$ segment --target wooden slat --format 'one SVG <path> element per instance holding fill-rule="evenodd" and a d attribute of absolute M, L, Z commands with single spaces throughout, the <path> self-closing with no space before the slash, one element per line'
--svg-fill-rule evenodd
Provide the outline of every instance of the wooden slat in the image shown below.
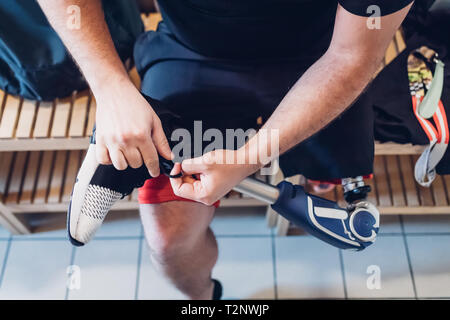
<path fill-rule="evenodd" d="M 95 98 L 92 98 L 89 108 L 88 116 L 88 120 L 86 130 L 84 136 L 88 137 L 92 135 L 92 133 L 96 118 L 96 109 L 97 107 Z"/>
<path fill-rule="evenodd" d="M 371 186 L 371 192 L 368 193 L 368 195 L 367 200 L 373 204 L 375 205 L 379 204 L 377 202 L 376 192 L 375 181 L 374 179 L 365 179 L 365 184 Z"/>
<path fill-rule="evenodd" d="M 16 138 L 30 138 L 32 133 L 33 122 L 35 118 L 35 115 L 37 107 L 37 103 L 34 101 L 24 100 L 22 106 L 16 133 Z"/>
<path fill-rule="evenodd" d="M 63 184 L 64 175 L 64 171 L 66 163 L 67 155 L 67 151 L 57 151 L 52 173 L 51 178 L 47 202 L 50 203 L 56 203 L 60 202 Z"/>
<path fill-rule="evenodd" d="M 9 183 L 8 193 L 5 202 L 6 204 L 13 203 L 18 203 L 20 194 L 22 181 L 25 170 L 25 166 L 27 158 L 28 152 L 18 152 L 16 155 L 10 182 Z"/>
<path fill-rule="evenodd" d="M 383 156 L 376 156 L 374 159 L 374 178 L 376 182 L 376 188 L 378 201 L 378 205 L 384 207 L 392 205 L 391 201 L 390 192 L 387 180 L 387 174 L 384 163 Z"/>
<path fill-rule="evenodd" d="M 444 184 L 443 177 L 438 175 L 435 179 L 431 186 L 431 189 L 436 206 L 445 206 L 449 205 L 448 201 Z"/>
<path fill-rule="evenodd" d="M 406 47 L 406 45 L 404 40 L 403 35 L 401 30 L 397 30 L 395 37 L 396 42 L 398 51 L 399 53 L 403 51 Z"/>
<path fill-rule="evenodd" d="M 51 173 L 51 169 L 53 165 L 53 161 L 54 153 L 53 151 L 47 151 L 42 153 L 42 157 L 40 163 L 40 169 L 37 181 L 34 197 L 34 204 L 42 204 L 46 202 L 47 195 Z"/>
<path fill-rule="evenodd" d="M 393 59 L 394 60 L 397 55 L 398 55 L 396 46 L 394 41 L 391 41 L 391 43 L 389 45 L 385 55 L 385 61 L 386 65 L 390 63 Z"/>
<path fill-rule="evenodd" d="M 426 146 L 415 145 L 409 144 L 385 143 L 377 143 L 376 141 L 375 146 L 375 154 L 378 155 L 405 155 L 418 154 L 422 154 L 422 153 L 426 147 Z"/>
<path fill-rule="evenodd" d="M 152 13 L 145 17 L 144 15 L 143 20 L 145 28 L 146 31 L 153 30 L 153 31 L 157 29 L 158 22 L 159 23 L 162 19 L 160 13 Z"/>
<path fill-rule="evenodd" d="M 70 199 L 73 188 L 74 185 L 76 180 L 76 176 L 80 166 L 81 166 L 80 161 L 80 151 L 72 150 L 74 151 L 70 151 L 69 156 L 65 177 L 64 184 L 62 192 L 62 201 L 67 203 Z"/>
<path fill-rule="evenodd" d="M 21 99 L 10 95 L 7 96 L 0 124 L 0 138 L 14 138 L 14 133 L 17 123 L 20 112 L 21 103 Z"/>
<path fill-rule="evenodd" d="M 33 134 L 33 137 L 38 138 L 44 138 L 49 136 L 51 122 L 54 108 L 53 102 L 40 102 L 37 113 L 36 121 Z"/>
<path fill-rule="evenodd" d="M 412 161 L 410 156 L 399 156 L 399 165 L 401 170 L 403 186 L 405 193 L 407 204 L 409 206 L 419 206 L 420 204 L 419 200 L 418 193 L 414 177 L 414 171 L 412 165 Z"/>
<path fill-rule="evenodd" d="M 87 149 L 89 145 L 89 137 L 81 137 L 79 138 L 58 139 L 56 138 L 44 138 L 22 139 L 0 139 L 0 152 L 7 151 L 30 151 L 53 150 L 78 150 Z"/>
<path fill-rule="evenodd" d="M 82 96 L 76 98 L 73 104 L 72 112 L 69 130 L 69 137 L 80 137 L 84 136 L 87 112 L 89 97 L 87 96 Z"/>
<path fill-rule="evenodd" d="M 32 202 L 33 195 L 36 179 L 38 173 L 38 169 L 40 153 L 41 152 L 35 151 L 29 153 L 28 162 L 21 193 L 19 202 L 22 204 L 31 204 Z"/>
<path fill-rule="evenodd" d="M 62 138 L 67 136 L 69 120 L 71 107 L 71 101 L 62 101 L 64 102 L 57 101 L 55 108 L 54 118 L 51 133 L 51 137 Z"/>
<path fill-rule="evenodd" d="M 385 156 L 385 164 L 387 171 L 387 178 L 389 179 L 389 183 L 391 194 L 392 201 L 394 206 L 406 206 L 406 200 L 404 194 L 401 180 L 400 171 L 397 160 L 397 156 Z"/>
<path fill-rule="evenodd" d="M 418 184 L 418 189 L 421 206 L 433 206 L 435 205 L 432 193 L 430 188 L 423 187 L 419 185 Z"/>
<path fill-rule="evenodd" d="M 4 92 L 5 91 L 0 90 L 0 119 L 1 119 L 3 111 L 4 102 L 6 95 Z"/>
<path fill-rule="evenodd" d="M 136 87 L 136 88 L 140 89 L 141 87 L 141 80 L 136 68 L 133 68 L 129 73 L 130 78 L 132 82 Z"/>
<path fill-rule="evenodd" d="M 14 154 L 13 152 L 3 152 L 5 153 L 0 153 L 0 200 L 1 200 L 5 197 L 7 190 L 10 170 L 12 162 L 13 162 Z"/>
<path fill-rule="evenodd" d="M 21 234 L 27 234 L 31 233 L 30 229 L 29 228 L 25 222 L 21 219 L 15 216 L 9 207 L 5 206 L 4 204 L 0 202 L 0 223 L 8 230 L 14 235 Z"/>
<path fill-rule="evenodd" d="M 442 178 L 446 191 L 447 197 L 447 199 L 450 206 L 450 175 L 443 175 Z"/>

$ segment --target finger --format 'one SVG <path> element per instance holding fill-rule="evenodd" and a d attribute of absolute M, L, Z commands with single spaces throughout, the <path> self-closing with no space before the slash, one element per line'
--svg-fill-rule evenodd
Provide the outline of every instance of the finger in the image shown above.
<path fill-rule="evenodd" d="M 182 165 L 181 163 L 183 173 L 194 175 L 206 171 L 207 167 L 203 160 L 202 161 L 202 157 L 201 157 L 196 158 L 183 160 Z"/>
<path fill-rule="evenodd" d="M 131 148 L 124 150 L 123 153 L 127 162 L 129 165 L 131 167 L 136 169 L 141 167 L 143 164 L 143 162 L 141 154 L 137 148 Z"/>
<path fill-rule="evenodd" d="M 177 178 L 175 179 L 170 179 L 171 186 L 175 195 L 188 199 L 192 200 L 197 201 L 202 198 L 203 192 L 203 187 L 201 181 L 192 179 L 191 181 L 187 181 L 182 178 Z"/>
<path fill-rule="evenodd" d="M 117 170 L 124 170 L 128 167 L 128 163 L 127 163 L 125 158 L 122 152 L 117 148 L 109 148 L 109 153 L 112 163 Z"/>
<path fill-rule="evenodd" d="M 106 147 L 102 144 L 96 144 L 95 149 L 96 147 L 96 158 L 98 162 L 99 163 L 103 165 L 111 165 L 112 163 L 110 158 L 109 153 Z"/>
<path fill-rule="evenodd" d="M 160 172 L 158 154 L 154 145 L 153 144 L 149 138 L 144 144 L 139 147 L 139 150 L 141 154 L 143 161 L 147 168 L 149 173 L 152 177 L 156 177 L 159 176 Z"/>
<path fill-rule="evenodd" d="M 171 174 L 169 175 L 174 177 L 178 175 L 182 172 L 181 164 L 179 163 L 175 163 L 170 173 Z"/>
<path fill-rule="evenodd" d="M 163 157 L 168 160 L 172 160 L 174 157 L 173 155 L 166 136 L 162 127 L 161 121 L 159 119 L 153 124 L 152 135 L 152 139 L 158 153 Z"/>

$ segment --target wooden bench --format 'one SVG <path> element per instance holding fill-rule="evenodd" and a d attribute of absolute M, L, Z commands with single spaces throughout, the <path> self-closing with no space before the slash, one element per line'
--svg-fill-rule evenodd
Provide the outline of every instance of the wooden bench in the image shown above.
<path fill-rule="evenodd" d="M 5 94 L 0 91 L 0 223 L 15 234 L 23 234 L 41 230 L 33 225 L 32 219 L 35 213 L 55 213 L 59 220 L 59 227 L 64 225 L 66 211 L 77 172 L 89 143 L 89 137 L 95 121 L 96 103 L 90 91 L 75 93 L 70 98 L 57 100 L 51 103 L 37 103 Z M 375 187 L 370 199 L 378 206 L 383 214 L 450 213 L 450 177 L 438 177 L 430 189 L 422 188 L 415 183 L 412 172 L 414 158 L 423 151 L 423 146 L 388 144 L 376 144 L 375 179 L 370 183 Z M 262 202 L 242 195 L 236 192 L 231 192 L 222 200 L 222 206 L 265 206 Z M 387 51 L 385 63 L 389 63 L 405 46 L 399 31 Z M 286 234 L 289 223 L 276 215 L 269 209 L 267 214 L 269 226 L 278 225 L 278 234 Z M 137 209 L 138 205 L 135 192 L 127 198 L 117 203 L 114 209 L 119 210 Z M 159 14 L 152 14 L 142 17 L 147 30 L 154 29 L 160 20 Z M 342 190 L 338 188 L 325 197 L 342 202 Z M 130 71 L 130 77 L 139 88 L 140 82 L 135 69 Z M 275 182 L 283 177 L 259 177 Z M 292 177 L 293 182 L 301 181 L 301 177 Z"/>

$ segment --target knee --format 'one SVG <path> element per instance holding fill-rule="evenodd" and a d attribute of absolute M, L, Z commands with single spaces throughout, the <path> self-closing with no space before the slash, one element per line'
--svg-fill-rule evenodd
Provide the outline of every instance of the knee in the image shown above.
<path fill-rule="evenodd" d="M 205 214 L 203 211 L 203 219 L 193 219 L 194 214 L 189 206 L 181 205 L 182 206 L 160 204 L 154 205 L 148 210 L 141 209 L 141 213 L 147 242 L 153 257 L 161 261 L 167 261 L 174 257 L 178 257 L 181 255 L 189 254 L 199 241 L 203 241 L 209 231 L 209 221 L 205 220 Z M 190 216 L 192 219 L 185 219 Z"/>
<path fill-rule="evenodd" d="M 151 236 L 146 237 L 149 248 L 152 255 L 159 260 L 165 261 L 169 260 L 174 257 L 178 257 L 184 253 L 188 252 L 191 247 L 190 243 L 192 243 L 192 237 L 186 234 L 177 228 L 171 227 L 160 231 Z"/>

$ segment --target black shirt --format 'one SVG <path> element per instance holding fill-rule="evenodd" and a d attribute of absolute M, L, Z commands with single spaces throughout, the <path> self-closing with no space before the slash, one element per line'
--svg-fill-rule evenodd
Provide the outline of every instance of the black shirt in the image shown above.
<path fill-rule="evenodd" d="M 210 57 L 238 59 L 249 59 L 315 57 L 325 52 L 330 42 L 338 3 L 352 13 L 363 16 L 371 16 L 367 12 L 367 8 L 371 5 L 378 5 L 381 10 L 381 15 L 386 15 L 402 9 L 414 0 L 159 0 L 160 9 L 165 23 L 173 35 L 184 45 L 197 52 Z"/>

